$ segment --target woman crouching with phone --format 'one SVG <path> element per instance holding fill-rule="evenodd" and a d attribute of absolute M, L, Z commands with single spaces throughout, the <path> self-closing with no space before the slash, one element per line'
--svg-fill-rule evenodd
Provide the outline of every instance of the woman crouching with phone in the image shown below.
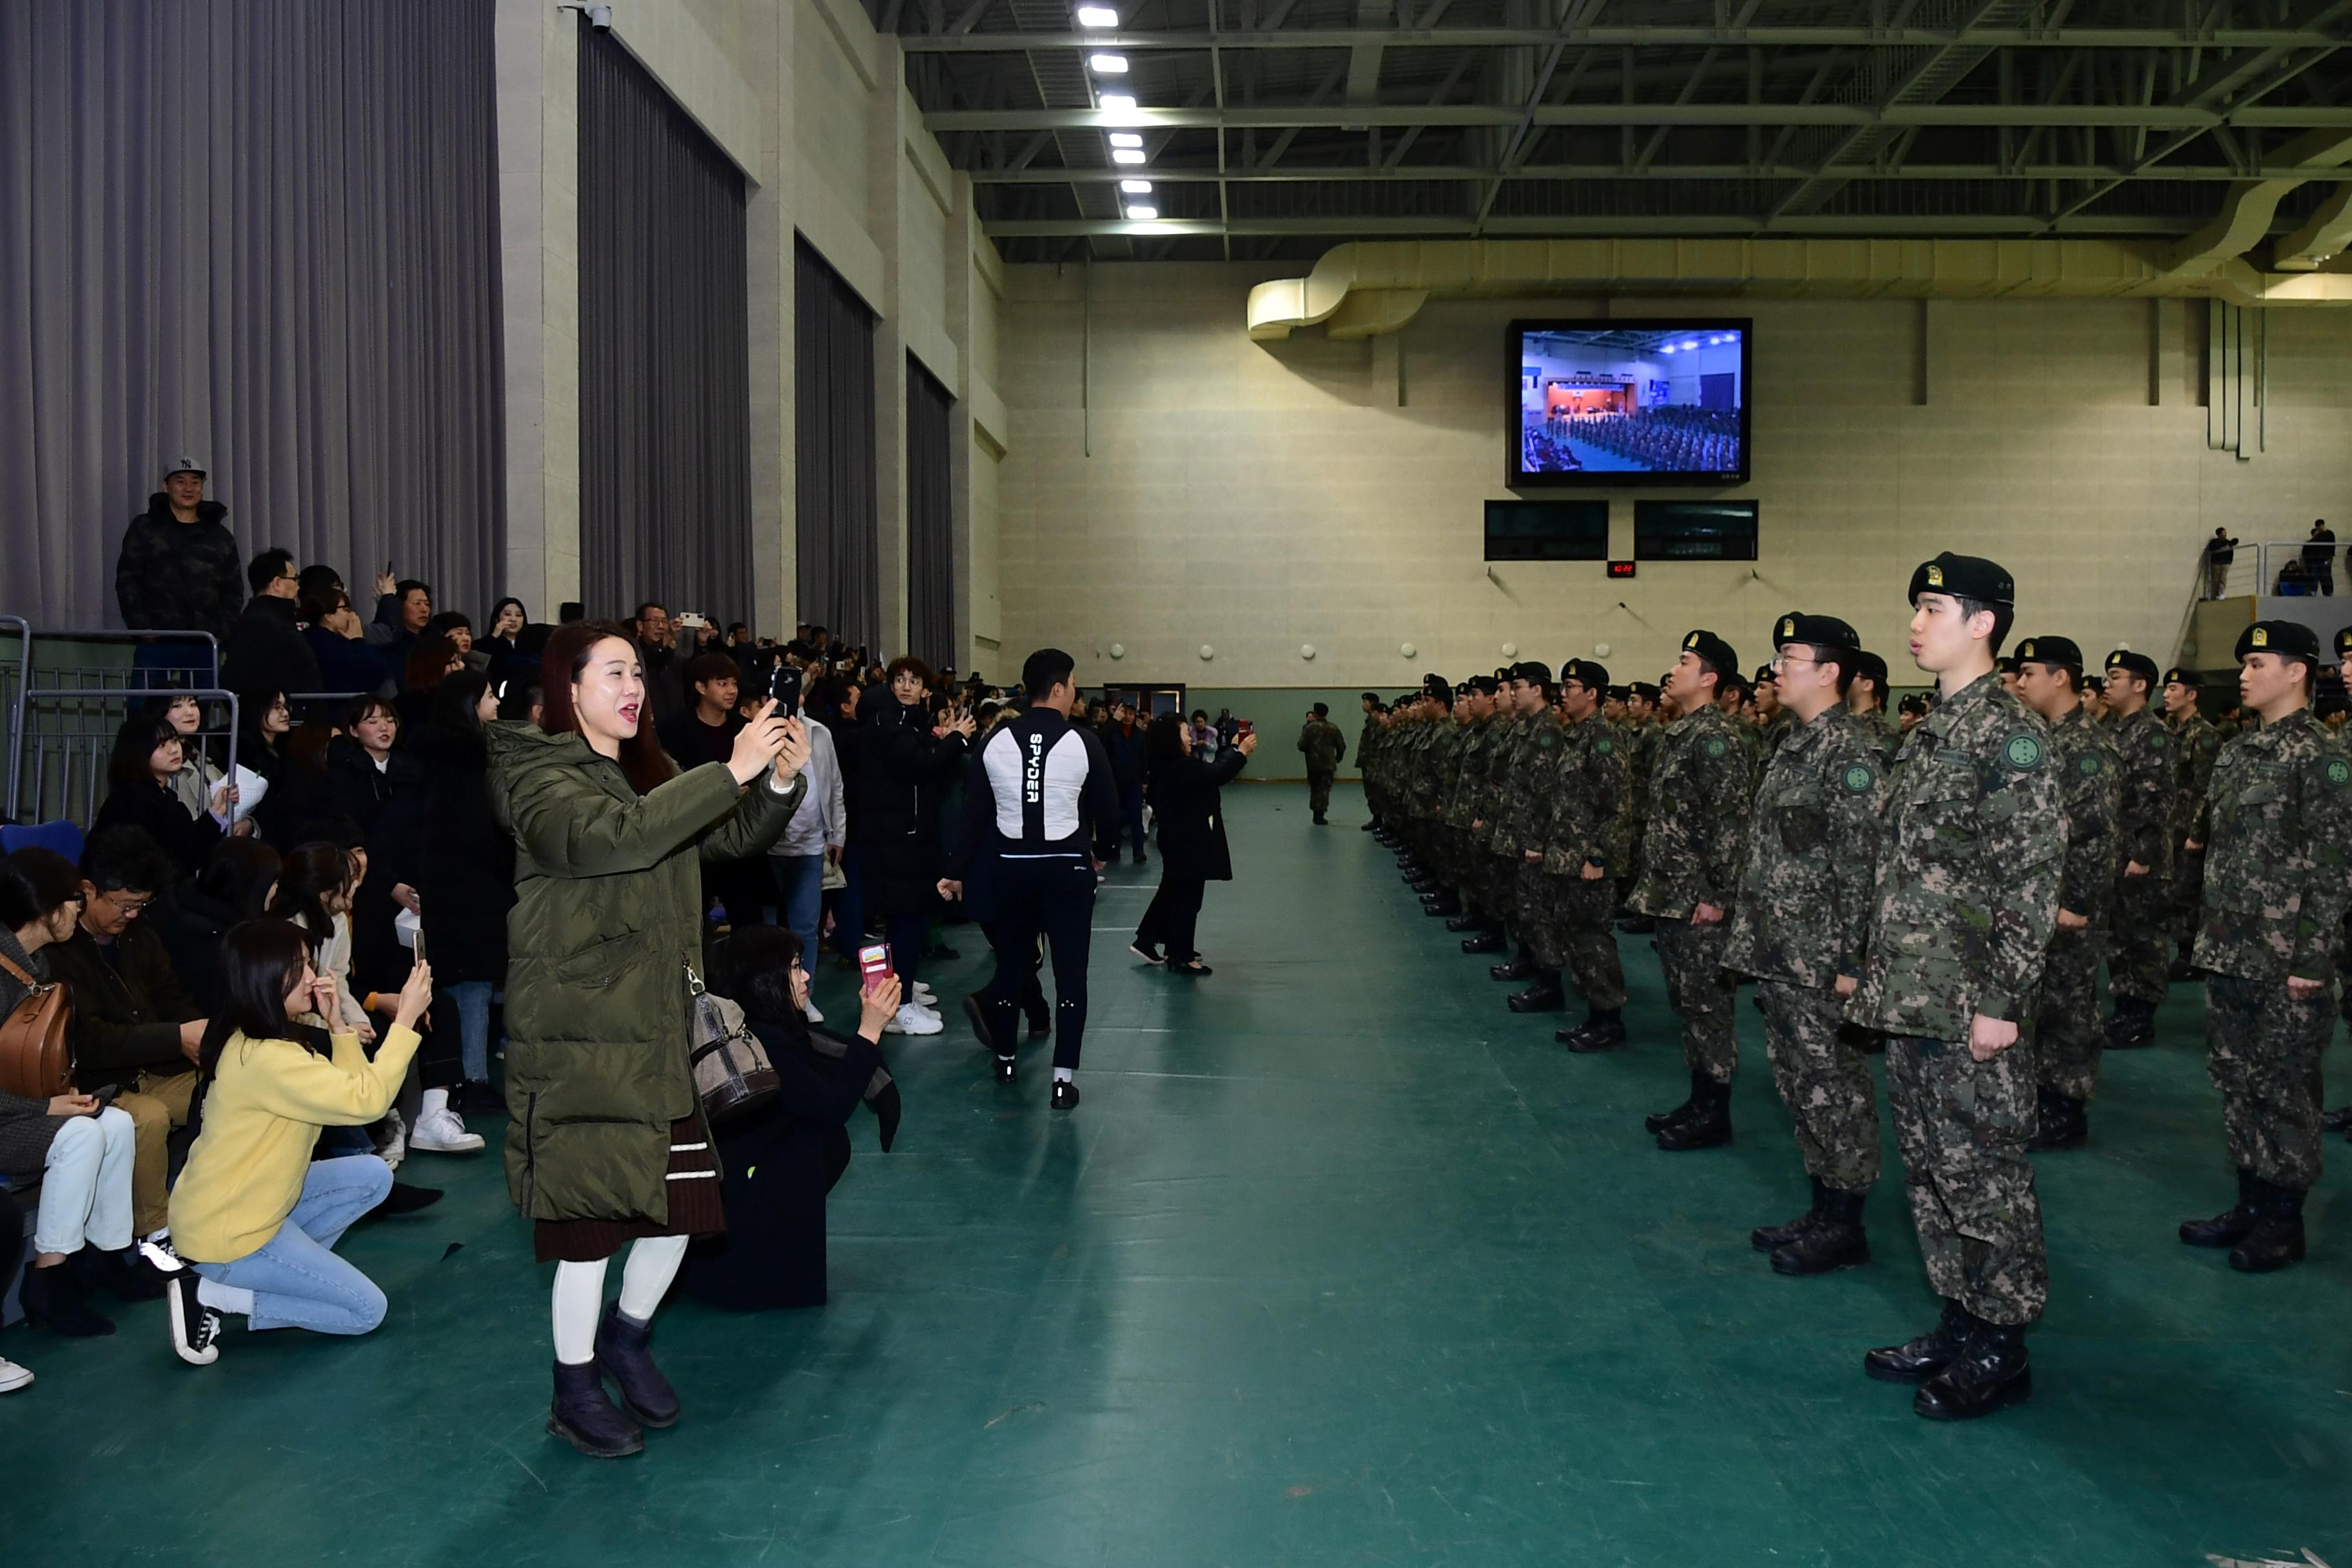
<path fill-rule="evenodd" d="M 321 1128 L 370 1124 L 385 1115 L 419 1042 L 416 1026 L 432 1001 L 430 967 L 415 965 L 399 996 L 394 1022 L 372 1061 L 350 1028 L 331 1035 L 288 1021 L 299 1012 L 338 1020 L 345 1015 L 338 979 L 314 968 L 306 935 L 289 921 L 261 920 L 238 924 L 224 937 L 223 1010 L 214 1016 L 198 1054 L 205 1093 L 203 1126 L 170 1196 L 173 1247 L 189 1268 L 170 1277 L 173 1351 L 191 1365 L 213 1363 L 224 1315 L 245 1315 L 251 1331 L 297 1326 L 329 1334 L 364 1334 L 381 1324 L 386 1308 L 383 1292 L 332 1248 L 350 1225 L 383 1201 L 392 1184 L 392 1170 L 373 1153 L 311 1160 Z"/>

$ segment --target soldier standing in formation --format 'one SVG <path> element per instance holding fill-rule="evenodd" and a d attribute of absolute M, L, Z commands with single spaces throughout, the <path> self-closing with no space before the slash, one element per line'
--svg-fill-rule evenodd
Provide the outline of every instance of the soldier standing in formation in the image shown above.
<path fill-rule="evenodd" d="M 1627 754 L 1612 726 L 1598 716 L 1607 686 L 1607 669 L 1592 661 L 1570 658 L 1560 668 L 1558 708 L 1559 741 L 1550 816 L 1539 851 L 1542 894 L 1538 915 L 1539 944 L 1556 975 L 1564 970 L 1586 1004 L 1587 1016 L 1580 1026 L 1557 1032 L 1555 1038 L 1579 1053 L 1609 1050 L 1625 1043 L 1622 1013 L 1626 998 L 1624 977 L 1612 931 L 1616 900 L 1611 869 L 1624 858 Z"/>
<path fill-rule="evenodd" d="M 2117 827 L 2121 868 L 2116 894 L 2108 977 L 2116 1012 L 2107 1028 L 2107 1048 L 2139 1048 L 2154 1042 L 2154 1011 L 2166 994 L 2171 956 L 2168 942 L 2173 815 L 2179 783 L 2178 754 L 2170 735 L 2147 704 L 2158 678 L 2156 665 L 2144 655 L 2116 649 L 2106 658 L 2105 689 L 2108 718 L 2102 730 L 2114 744 L 2122 770 L 2122 805 Z"/>
<path fill-rule="evenodd" d="M 1711 632 L 1695 629 L 1685 637 L 1664 696 L 1678 715 L 1662 738 L 1652 777 L 1646 854 L 1631 908 L 1653 920 L 1671 1007 L 1680 1019 L 1692 1093 L 1682 1105 L 1647 1119 L 1660 1148 L 1676 1152 L 1712 1147 L 1730 1142 L 1729 1089 L 1737 1064 L 1736 990 L 1723 972 L 1727 921 L 1738 884 L 1752 777 L 1747 753 L 1714 700 L 1722 680 L 1738 679 L 1738 660 L 1731 647 Z"/>
<path fill-rule="evenodd" d="M 2020 643 L 2015 660 L 2013 694 L 2049 725 L 2050 771 L 2057 782 L 2064 810 L 2065 850 L 2055 921 L 2028 1041 L 2035 1073 L 2038 1127 L 2027 1148 L 2038 1152 L 2076 1148 L 2087 1140 L 2086 1105 L 2095 1089 L 2103 1047 L 2095 984 L 2109 935 L 2110 911 L 2118 872 L 2117 822 L 2122 804 L 2119 761 L 2105 728 L 2091 724 L 2082 706 L 2083 658 L 2079 647 L 2070 638 L 2041 636 Z"/>
<path fill-rule="evenodd" d="M 1863 1205 L 1880 1172 L 1880 1136 L 1871 1077 L 1843 1021 L 1843 1004 L 1858 986 L 1872 895 L 1872 858 L 1841 851 L 1873 842 L 1885 801 L 1886 776 L 1878 743 L 1843 705 L 1860 652 L 1854 629 L 1835 617 L 1792 612 L 1775 624 L 1773 672 L 1784 731 L 1758 790 L 1724 962 L 1734 971 L 1756 977 L 1774 1080 L 1790 1112 L 1813 1196 L 1811 1210 L 1792 1222 L 1757 1229 L 1750 1238 L 1782 1275 L 1811 1275 L 1869 1260 Z"/>
<path fill-rule="evenodd" d="M 1315 826 L 1326 826 L 1331 786 L 1339 765 L 1348 753 L 1343 733 L 1329 720 L 1328 704 L 1319 701 L 1312 705 L 1301 732 L 1297 749 L 1305 755 L 1309 787 L 1312 821 Z"/>
<path fill-rule="evenodd" d="M 1916 569 L 1910 585 L 1912 657 L 1937 681 L 1941 700 L 1906 739 L 1882 838 L 1863 974 L 1847 1018 L 1885 1035 L 1888 1096 L 1928 1281 L 1946 1304 L 1940 1322 L 1906 1343 L 1869 1352 L 1864 1371 L 1881 1380 L 1918 1385 L 1914 1410 L 1933 1419 L 1986 1415 L 2032 1392 L 2024 1335 L 2046 1304 L 2047 1270 L 2038 1200 L 2024 1145 L 2035 1128 L 2032 1067 L 2015 1047 L 2053 930 L 2064 845 L 2063 805 L 2050 770 L 2046 726 L 2000 688 L 1993 662 L 2013 616 L 2014 583 L 1994 562 L 1945 552 Z"/>
<path fill-rule="evenodd" d="M 2250 626 L 2236 642 L 2242 700 L 2263 722 L 2222 745 L 2210 781 L 2204 902 L 2194 963 L 2206 973 L 2209 1075 L 2221 1096 L 2224 1133 L 2238 1179 L 2238 1202 L 2221 1215 L 2180 1226 L 2183 1243 L 2230 1249 L 2231 1265 L 2249 1273 L 2274 1270 L 2305 1257 L 2303 1200 L 2320 1174 L 2320 1058 L 2335 1023 L 2332 996 L 2347 896 L 2347 811 L 2352 809 L 2352 763 L 2310 712 L 2310 700 L 2321 656 L 2315 635 L 2296 622 L 2263 621 Z"/>
<path fill-rule="evenodd" d="M 2194 977 L 2191 958 L 2202 895 L 2205 837 L 2204 806 L 2213 764 L 2223 738 L 2220 730 L 2200 713 L 2200 688 L 2193 673 L 2178 666 L 2165 672 L 2164 700 L 2166 721 L 2172 732 L 2179 770 L 2171 837 L 2175 849 L 2171 935 L 2179 948 L 2168 978 L 2183 983 Z M 2344 658 L 2347 633 L 2338 633 L 2339 658 Z"/>
<path fill-rule="evenodd" d="M 1363 716 L 1357 750 L 1360 773 L 1364 775 L 1368 797 L 1368 816 L 1360 830 L 1368 832 L 1376 832 L 1380 825 L 1378 814 L 1371 809 L 1370 795 L 1371 785 L 1370 770 L 1374 740 L 1382 716 L 1382 703 L 1376 693 L 1367 691 L 1360 694 L 1360 700 Z"/>

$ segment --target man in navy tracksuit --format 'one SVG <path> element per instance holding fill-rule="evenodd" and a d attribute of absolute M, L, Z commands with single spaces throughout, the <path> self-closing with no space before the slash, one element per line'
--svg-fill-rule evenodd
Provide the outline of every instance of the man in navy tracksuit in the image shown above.
<path fill-rule="evenodd" d="M 1074 660 L 1067 653 L 1048 647 L 1031 654 L 1022 672 L 1028 710 L 992 731 L 967 763 L 963 824 L 940 889 L 982 921 L 998 958 L 994 976 L 981 995 L 1000 1084 L 1014 1082 L 1015 1022 L 1024 989 L 1034 982 L 1041 935 L 1050 950 L 1056 999 L 1053 1109 L 1068 1110 L 1079 1101 L 1075 1081 L 1087 1013 L 1087 973 L 1096 879 L 1089 834 L 1097 825 L 1118 822 L 1120 806 L 1109 761 L 1094 734 L 1067 721 L 1075 700 Z"/>

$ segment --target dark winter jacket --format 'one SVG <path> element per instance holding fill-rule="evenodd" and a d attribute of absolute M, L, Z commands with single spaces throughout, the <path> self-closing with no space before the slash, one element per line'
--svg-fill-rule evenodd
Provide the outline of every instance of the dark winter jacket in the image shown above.
<path fill-rule="evenodd" d="M 667 1220 L 667 1174 L 672 1123 L 698 1111 L 688 1060 L 689 1004 L 684 963 L 700 953 L 699 862 L 763 854 L 781 834 L 808 789 L 801 777 L 778 794 L 766 774 L 744 791 L 720 763 L 692 769 L 638 796 L 620 767 L 575 734 L 551 735 L 523 722 L 497 722 L 488 727 L 493 809 L 516 839 L 516 903 L 509 918 L 506 1164 L 511 1197 L 529 1217 Z"/>
<path fill-rule="evenodd" d="M 1110 765 L 1114 781 L 1122 793 L 1140 787 L 1147 771 L 1145 749 L 1145 729 L 1142 725 L 1122 726 L 1115 721 L 1103 727 L 1097 736 Z"/>
<path fill-rule="evenodd" d="M 410 953 L 397 940 L 392 889 L 402 881 L 417 887 L 417 869 L 402 858 L 417 836 L 407 826 L 415 819 L 420 765 L 405 747 L 394 749 L 381 770 L 358 741 L 345 734 L 331 741 L 327 750 L 323 807 L 334 820 L 350 824 L 368 853 L 368 869 L 351 910 L 353 939 L 352 975 L 355 988 L 383 990 L 401 984 L 410 965 Z M 432 949 L 437 971 L 442 953 Z"/>
<path fill-rule="evenodd" d="M 194 1069 L 180 1047 L 180 1025 L 205 1016 L 179 981 L 159 933 L 145 925 L 143 917 L 132 920 L 113 942 L 111 955 L 88 931 L 77 928 L 69 941 L 44 949 L 52 975 L 71 985 L 75 1007 L 73 1047 L 77 1087 L 90 1093 L 110 1083 L 131 1089 L 142 1069 L 165 1077 Z"/>
<path fill-rule="evenodd" d="M 135 826 L 144 830 L 167 852 L 182 879 L 196 876 L 225 831 L 209 812 L 191 816 L 175 788 L 144 779 L 115 785 L 103 802 L 90 827 L 93 834 L 114 827 Z"/>
<path fill-rule="evenodd" d="M 223 522 L 227 508 L 216 501 L 199 502 L 195 521 L 183 524 L 173 517 L 167 495 L 160 491 L 152 495 L 145 512 L 131 520 L 118 559 L 115 582 L 118 608 L 128 628 L 207 631 L 225 643 L 247 597 L 244 564 L 236 540 Z"/>
<path fill-rule="evenodd" d="M 20 1181 L 38 1175 L 45 1168 L 47 1151 L 63 1119 L 49 1116 L 47 1100 L 0 1092 L 0 1176 Z M 40 953 L 27 954 L 12 931 L 0 926 L 0 954 L 40 982 L 50 978 Z M 6 971 L 0 969 L 0 1016 L 4 1016 L 29 992 L 27 987 Z M 0 1233 L 0 1247 L 14 1249 L 23 1247 L 20 1233 Z M 5 1266 L 0 1266 L 0 1284 L 5 1284 Z"/>
<path fill-rule="evenodd" d="M 394 863 L 419 895 L 436 982 L 506 981 L 509 912 L 515 903 L 515 846 L 491 809 L 487 740 L 481 731 L 428 721 L 408 738 L 404 749 L 417 767 L 415 840 L 396 853 Z"/>
<path fill-rule="evenodd" d="M 320 663 L 298 622 L 295 602 L 268 595 L 256 595 L 249 600 L 223 644 L 220 674 L 223 686 L 240 694 L 307 693 L 323 690 Z"/>
<path fill-rule="evenodd" d="M 348 639 L 324 626 L 306 626 L 301 635 L 317 664 L 319 686 L 306 689 L 387 695 L 397 687 L 397 674 L 381 648 L 362 639 Z"/>
<path fill-rule="evenodd" d="M 1188 754 L 1153 758 L 1150 791 L 1158 830 L 1164 879 L 1230 880 L 1233 873 L 1220 802 L 1220 787 L 1239 774 L 1248 760 L 1239 750 L 1222 750 L 1214 762 L 1204 762 Z"/>
<path fill-rule="evenodd" d="M 859 709 L 857 796 L 849 815 L 852 838 L 856 847 L 868 913 L 886 916 L 926 911 L 936 902 L 935 884 L 941 875 L 940 794 L 961 766 L 968 747 L 961 736 L 934 737 L 928 708 L 899 704 L 886 689 L 868 689 Z"/>

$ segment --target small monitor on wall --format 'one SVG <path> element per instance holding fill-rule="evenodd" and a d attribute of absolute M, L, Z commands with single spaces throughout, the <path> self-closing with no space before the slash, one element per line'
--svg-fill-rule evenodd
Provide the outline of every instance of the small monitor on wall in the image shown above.
<path fill-rule="evenodd" d="M 1717 501 L 1643 500 L 1635 502 L 1635 560 L 1751 561 L 1758 559 L 1759 503 L 1751 499 Z"/>
<path fill-rule="evenodd" d="M 1514 321 L 1507 340 L 1517 371 L 1517 399 L 1509 422 L 1508 483 L 1515 487 L 1745 483 L 1749 474 L 1749 373 L 1753 324 L 1747 319 L 1665 318 L 1648 321 Z"/>
<path fill-rule="evenodd" d="M 1546 501 L 1489 500 L 1485 503 L 1485 559 L 1488 561 L 1605 561 L 1608 557 L 1608 502 L 1604 500 Z"/>

